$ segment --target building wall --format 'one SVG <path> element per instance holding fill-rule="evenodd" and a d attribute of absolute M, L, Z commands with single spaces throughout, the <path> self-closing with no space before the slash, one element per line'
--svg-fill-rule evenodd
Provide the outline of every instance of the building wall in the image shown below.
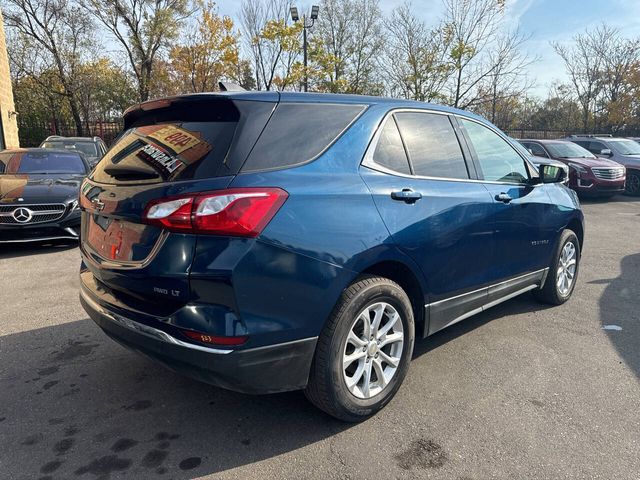
<path fill-rule="evenodd" d="M 15 108 L 10 75 L 9 70 L 9 64 L 6 46 L 6 40 L 3 23 L 2 13 L 0 10 L 0 114 L 1 126 L 4 134 L 0 141 L 4 139 L 4 148 L 15 148 L 19 147 L 17 120 L 17 116 L 15 113 Z"/>

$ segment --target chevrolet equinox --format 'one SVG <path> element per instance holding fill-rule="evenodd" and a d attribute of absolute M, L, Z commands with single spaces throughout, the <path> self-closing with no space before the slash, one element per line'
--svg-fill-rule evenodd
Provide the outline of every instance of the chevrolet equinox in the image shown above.
<path fill-rule="evenodd" d="M 361 96 L 264 92 L 226 92 L 181 96 L 142 103 L 124 113 L 125 130 L 81 187 L 81 302 L 92 319 L 114 340 L 192 378 L 244 393 L 267 393 L 303 389 L 311 402 L 329 414 L 347 421 L 359 421 L 373 414 L 393 398 L 408 371 L 415 338 L 423 338 L 512 297 L 532 290 L 541 301 L 558 305 L 568 300 L 575 286 L 584 234 L 583 217 L 576 195 L 564 185 L 565 171 L 544 163 L 537 168 L 497 128 L 471 113 L 423 103 Z"/>

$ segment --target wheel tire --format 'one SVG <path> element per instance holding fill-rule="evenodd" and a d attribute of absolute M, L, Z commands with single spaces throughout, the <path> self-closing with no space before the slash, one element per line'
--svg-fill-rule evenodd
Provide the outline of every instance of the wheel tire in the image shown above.
<path fill-rule="evenodd" d="M 579 241 L 575 233 L 571 230 L 565 229 L 561 235 L 548 272 L 543 288 L 535 292 L 536 297 L 542 302 L 554 305 L 560 305 L 566 302 L 571 296 L 576 284 L 579 271 L 581 249 Z M 575 268 L 572 280 L 569 286 L 568 291 L 562 292 L 558 285 L 559 273 L 561 266 L 560 258 L 565 247 L 570 241 L 575 247 Z"/>
<path fill-rule="evenodd" d="M 640 196 L 640 171 L 627 171 L 626 181 L 625 188 L 625 194 L 633 196 Z"/>
<path fill-rule="evenodd" d="M 387 278 L 372 276 L 362 276 L 344 290 L 325 326 L 319 338 L 305 395 L 315 406 L 332 416 L 347 422 L 359 422 L 369 417 L 384 407 L 393 397 L 399 388 L 408 370 L 414 344 L 414 320 L 412 306 L 408 296 L 400 286 Z M 388 304 L 400 315 L 404 337 L 399 362 L 393 375 L 380 392 L 368 398 L 359 398 L 347 388 L 343 363 L 343 357 L 349 344 L 347 338 L 367 308 L 382 302 Z M 369 355 L 369 349 L 363 355 Z"/>

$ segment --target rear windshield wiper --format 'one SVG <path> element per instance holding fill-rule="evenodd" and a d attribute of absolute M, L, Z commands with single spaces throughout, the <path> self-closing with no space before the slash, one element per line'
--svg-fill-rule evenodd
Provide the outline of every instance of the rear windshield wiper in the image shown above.
<path fill-rule="evenodd" d="M 125 166 L 117 165 L 115 166 L 108 166 L 103 169 L 105 173 L 117 179 L 126 180 L 140 180 L 151 179 L 160 177 L 158 173 L 150 170 L 131 166 Z"/>

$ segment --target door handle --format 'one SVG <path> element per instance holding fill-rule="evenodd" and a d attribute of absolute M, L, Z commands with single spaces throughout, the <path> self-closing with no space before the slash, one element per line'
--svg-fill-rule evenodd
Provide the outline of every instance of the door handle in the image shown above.
<path fill-rule="evenodd" d="M 504 192 L 502 192 L 495 196 L 495 200 L 502 202 L 506 204 L 510 203 L 512 201 L 512 197 L 508 194 Z"/>
<path fill-rule="evenodd" d="M 406 188 L 400 191 L 395 191 L 391 192 L 391 198 L 394 200 L 404 201 L 405 203 L 412 204 L 422 198 L 422 196 L 420 192 L 413 191 L 412 189 Z"/>

